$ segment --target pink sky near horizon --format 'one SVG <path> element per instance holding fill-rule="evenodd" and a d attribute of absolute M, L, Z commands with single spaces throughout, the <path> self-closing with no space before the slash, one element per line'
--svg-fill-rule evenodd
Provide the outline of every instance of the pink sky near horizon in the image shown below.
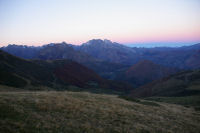
<path fill-rule="evenodd" d="M 120 1 L 112 0 L 85 0 L 84 2 L 81 0 L 36 0 L 32 1 L 22 0 L 16 0 L 8 1 L 0 0 L 0 46 L 5 46 L 9 44 L 15 44 L 39 46 L 44 44 L 64 42 L 79 45 L 93 39 L 106 39 L 123 44 L 150 43 L 172 43 L 181 43 L 185 44 L 200 43 L 200 0 L 148 0 L 148 2 L 145 0 L 118 0 Z"/>
<path fill-rule="evenodd" d="M 4 46 L 5 46 L 9 44 L 30 45 L 29 46 L 35 45 L 33 46 L 40 46 L 45 44 L 54 43 L 59 43 L 64 41 L 64 42 L 76 45 L 80 45 L 92 39 L 107 39 L 113 41 L 111 42 L 115 42 L 123 44 L 145 43 L 161 42 L 165 43 L 169 42 L 170 43 L 176 42 L 183 43 L 181 42 L 188 43 L 199 43 L 200 41 L 200 31 L 195 31 L 197 32 L 188 33 L 184 32 L 182 33 L 176 33 L 170 34 L 165 33 L 161 34 L 157 34 L 157 33 L 149 35 L 150 34 L 143 35 L 137 34 L 122 36 L 121 35 L 115 36 L 109 36 L 109 35 L 102 38 L 101 36 L 93 35 L 95 36 L 88 37 L 82 38 L 84 37 L 76 37 L 80 39 L 72 38 L 71 39 L 66 37 L 65 37 L 58 39 L 53 38 L 53 39 L 50 38 L 45 40 L 41 39 L 33 41 L 32 40 L 20 41 L 10 41 L 9 43 L 5 43 Z"/>

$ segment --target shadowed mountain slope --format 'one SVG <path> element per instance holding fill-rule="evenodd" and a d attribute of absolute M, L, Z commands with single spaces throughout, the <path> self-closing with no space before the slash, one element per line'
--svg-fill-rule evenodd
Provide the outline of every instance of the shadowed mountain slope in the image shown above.
<path fill-rule="evenodd" d="M 135 64 L 126 70 L 125 72 L 118 76 L 118 79 L 121 80 L 128 81 L 128 82 L 133 84 L 137 86 L 140 86 L 150 82 L 154 80 L 156 80 L 170 75 L 178 71 L 177 70 L 177 69 L 172 68 L 168 67 L 165 67 L 161 65 L 156 64 L 151 61 L 147 60 L 143 60 Z"/>
<path fill-rule="evenodd" d="M 25 60 L 11 55 L 5 52 L 1 51 L 0 52 L 0 80 L 1 78 L 0 83 L 3 84 L 10 86 L 19 87 L 24 87 L 29 84 L 32 85 L 37 85 L 42 84 L 50 86 L 52 85 L 51 80 L 52 82 L 54 78 L 53 76 L 50 72 L 49 69 L 45 68 L 45 66 L 41 66 L 37 64 L 32 61 Z"/>
<path fill-rule="evenodd" d="M 25 60 L 11 55 L 5 52 L 1 51 L 0 52 L 0 84 L 3 85 L 11 86 L 16 87 L 24 87 L 24 88 L 32 86 L 45 86 L 62 89 L 69 85 L 72 85 L 84 88 L 89 88 L 94 85 L 90 85 L 92 84 L 96 84 L 96 87 L 101 88 L 117 90 L 124 91 L 126 90 L 125 85 L 121 84 L 121 86 L 115 86 L 113 82 L 105 80 L 99 76 L 93 71 L 84 66 L 83 66 L 78 63 L 68 60 L 49 60 L 45 61 L 39 60 Z"/>
<path fill-rule="evenodd" d="M 132 91 L 131 95 L 135 97 L 143 97 L 162 96 L 169 96 L 167 97 L 176 96 L 182 96 L 199 95 L 200 93 L 200 70 L 198 69 L 199 70 L 187 71 L 181 72 L 173 75 L 166 78 L 161 79 L 148 84 L 136 89 Z"/>

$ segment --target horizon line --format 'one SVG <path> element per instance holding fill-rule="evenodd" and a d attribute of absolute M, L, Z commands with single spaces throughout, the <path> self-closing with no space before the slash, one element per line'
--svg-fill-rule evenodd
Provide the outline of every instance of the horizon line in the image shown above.
<path fill-rule="evenodd" d="M 178 47 L 189 46 L 193 45 L 198 44 L 200 43 L 200 41 L 199 41 L 179 42 L 178 41 L 176 42 L 163 41 L 143 42 L 138 42 L 126 43 L 122 43 L 115 41 L 109 40 L 110 39 L 106 39 L 94 38 L 96 39 L 91 39 L 85 42 L 79 44 L 69 43 L 65 41 L 54 42 L 44 43 L 39 45 L 31 44 L 27 44 L 13 43 L 9 43 L 5 45 L 0 45 L 2 47 L 0 48 L 5 47 L 6 47 L 10 45 L 26 46 L 33 47 L 41 47 L 45 45 L 52 44 L 57 44 L 64 43 L 72 45 L 79 46 L 83 45 L 83 44 L 88 42 L 92 40 L 100 40 L 104 41 L 107 40 L 111 41 L 112 43 L 116 43 L 129 47 L 145 47 L 149 48 L 158 47 L 170 47 L 174 48 Z"/>

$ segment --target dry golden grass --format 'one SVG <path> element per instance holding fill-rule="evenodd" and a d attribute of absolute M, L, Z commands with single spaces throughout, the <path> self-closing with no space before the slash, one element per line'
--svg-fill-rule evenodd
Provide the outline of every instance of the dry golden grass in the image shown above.
<path fill-rule="evenodd" d="M 93 94 L 85 92 L 57 92 L 51 91 L 41 92 L 0 92 L 0 132 L 21 133 L 59 133 L 63 133 L 67 132 L 72 133 L 108 133 L 112 132 L 121 133 L 200 133 L 200 113 L 190 108 L 186 108 L 182 106 L 172 104 L 158 103 L 161 106 L 152 106 L 128 101 L 121 99 L 114 95 Z"/>

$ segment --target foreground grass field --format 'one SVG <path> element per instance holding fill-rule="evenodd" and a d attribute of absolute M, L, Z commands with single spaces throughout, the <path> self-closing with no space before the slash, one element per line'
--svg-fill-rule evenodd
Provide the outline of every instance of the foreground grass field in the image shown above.
<path fill-rule="evenodd" d="M 65 132 L 74 133 L 110 133 L 114 132 L 118 133 L 200 133 L 200 112 L 196 111 L 192 108 L 187 108 L 183 106 L 173 104 L 161 103 L 156 102 L 156 104 L 142 104 L 146 102 L 133 102 L 118 98 L 118 96 L 113 95 L 93 94 L 85 92 L 63 92 L 45 91 L 41 92 L 0 92 L 0 133 L 67 133 Z"/>

